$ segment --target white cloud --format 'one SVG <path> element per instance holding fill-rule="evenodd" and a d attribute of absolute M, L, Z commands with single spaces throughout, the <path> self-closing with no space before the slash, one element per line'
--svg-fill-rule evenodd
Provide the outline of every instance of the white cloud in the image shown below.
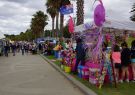
<path fill-rule="evenodd" d="M 6 33 L 11 34 L 20 34 L 18 33 L 23 32 L 25 31 L 29 28 L 32 16 L 36 11 L 40 10 L 45 11 L 44 2 L 45 4 L 44 0 L 38 0 L 40 1 L 36 0 L 0 0 L 0 24 L 1 22 L 0 27 L 0 31 L 1 31 L 6 34 Z"/>
<path fill-rule="evenodd" d="M 124 20 L 128 21 L 130 17 L 130 12 L 132 7 L 133 1 L 134 0 L 113 0 L 113 2 L 109 2 L 109 0 L 104 0 L 104 4 L 106 9 L 106 13 L 109 18 L 112 18 L 120 20 Z"/>
<path fill-rule="evenodd" d="M 19 33 L 24 31 L 28 28 L 29 28 L 30 23 L 32 16 L 36 11 L 41 10 L 45 12 L 46 10 L 45 4 L 46 0 L 0 0 L 0 31 L 4 32 L 2 33 L 15 34 L 19 34 Z M 132 7 L 132 4 L 135 3 L 135 1 L 133 0 L 102 0 L 104 4 L 106 11 L 106 16 L 111 19 L 114 19 L 128 21 L 130 16 L 130 13 L 129 13 Z M 85 22 L 89 22 L 89 21 L 93 20 L 93 12 L 94 8 L 92 5 L 95 0 L 84 0 L 84 10 Z M 76 16 L 76 5 L 75 1 L 72 1 L 73 5 L 74 5 L 74 9 L 75 9 L 73 14 L 69 14 L 74 17 Z M 51 21 L 52 21 L 50 16 L 49 15 L 49 20 L 46 29 L 51 29 Z M 69 15 L 66 15 L 64 19 L 64 23 L 66 24 L 69 18 Z"/>
<path fill-rule="evenodd" d="M 135 3 L 135 1 L 133 0 L 102 0 L 106 10 L 106 17 L 111 19 L 120 20 L 128 21 L 131 19 L 129 19 L 131 15 L 130 13 L 133 3 Z M 86 4 L 85 9 L 85 18 L 87 19 L 91 19 L 92 16 L 93 18 L 93 13 L 94 7 L 92 7 L 94 0 L 85 0 L 85 6 Z M 93 5 L 95 6 L 98 2 L 98 1 Z"/>

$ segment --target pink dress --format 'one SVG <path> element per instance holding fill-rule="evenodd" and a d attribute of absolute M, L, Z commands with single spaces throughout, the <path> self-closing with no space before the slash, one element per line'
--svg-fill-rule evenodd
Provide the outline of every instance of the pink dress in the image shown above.
<path fill-rule="evenodd" d="M 121 64 L 121 53 L 119 52 L 112 52 L 112 57 L 113 63 L 117 63 Z"/>

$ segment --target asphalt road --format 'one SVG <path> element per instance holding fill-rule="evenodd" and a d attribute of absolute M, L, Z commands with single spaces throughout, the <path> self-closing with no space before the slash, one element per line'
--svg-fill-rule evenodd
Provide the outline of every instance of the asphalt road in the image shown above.
<path fill-rule="evenodd" d="M 77 87 L 72 84 L 63 76 L 58 72 L 48 63 L 38 55 L 30 55 L 32 54 L 22 56 L 19 52 L 16 56 L 12 56 L 12 54 L 9 55 L 9 57 L 0 57 L 0 95 L 84 95 Z"/>

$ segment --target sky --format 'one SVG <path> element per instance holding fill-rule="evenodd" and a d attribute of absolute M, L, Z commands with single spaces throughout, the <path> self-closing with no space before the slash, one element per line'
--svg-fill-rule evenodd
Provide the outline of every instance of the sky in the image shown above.
<path fill-rule="evenodd" d="M 37 11 L 42 10 L 45 14 L 46 12 L 45 2 L 48 0 L 0 0 L 0 36 L 3 34 L 18 34 L 21 32 L 25 32 L 30 26 L 31 19 L 33 14 L 35 14 Z M 111 20 L 129 21 L 129 18 L 131 15 L 130 11 L 132 7 L 133 3 L 135 3 L 135 0 L 102 0 L 106 10 L 106 18 L 113 19 Z M 89 21 L 93 20 L 93 11 L 95 7 L 98 2 L 93 6 L 93 4 L 94 0 L 84 0 L 84 10 L 85 22 L 89 22 Z M 76 16 L 76 5 L 75 1 L 72 1 L 72 3 L 74 6 L 74 13 L 70 15 L 74 17 Z M 51 19 L 49 15 L 48 25 L 44 28 L 47 29 L 51 29 Z M 64 20 L 65 22 L 63 23 L 67 23 L 67 22 L 69 18 L 69 15 L 66 15 L 65 19 Z"/>

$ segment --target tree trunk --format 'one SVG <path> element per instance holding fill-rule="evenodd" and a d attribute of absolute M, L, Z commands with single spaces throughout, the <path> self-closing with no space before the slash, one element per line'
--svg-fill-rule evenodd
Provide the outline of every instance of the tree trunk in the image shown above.
<path fill-rule="evenodd" d="M 77 0 L 77 25 L 83 24 L 84 22 L 84 0 Z"/>
<path fill-rule="evenodd" d="M 42 38 L 44 34 L 44 29 L 42 30 L 38 30 L 40 31 L 38 37 Z"/>
<path fill-rule="evenodd" d="M 56 15 L 56 37 L 58 37 L 59 31 L 58 24 L 59 26 L 59 11 Z"/>
<path fill-rule="evenodd" d="M 54 26 L 54 22 L 55 18 L 52 18 L 52 31 L 54 38 L 55 36 Z"/>
<path fill-rule="evenodd" d="M 64 19 L 64 15 L 62 13 L 60 16 L 60 27 L 61 37 L 63 37 L 63 27 Z"/>
<path fill-rule="evenodd" d="M 42 37 L 44 37 L 44 29 L 42 32 Z"/>

